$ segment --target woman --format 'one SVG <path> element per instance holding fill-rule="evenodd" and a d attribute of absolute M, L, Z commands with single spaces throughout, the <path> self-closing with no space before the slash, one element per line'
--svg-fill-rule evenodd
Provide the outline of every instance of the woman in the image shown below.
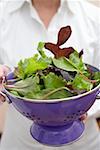
<path fill-rule="evenodd" d="M 5 8 L 2 16 L 1 23 L 1 27 L 2 27 L 0 35 L 1 36 L 0 41 L 1 39 L 0 46 L 0 60 L 2 65 L 0 67 L 0 75 L 2 80 L 2 76 L 8 72 L 8 65 L 11 69 L 18 64 L 17 63 L 20 59 L 28 57 L 32 55 L 37 52 L 36 48 L 39 41 L 47 41 L 56 42 L 56 37 L 59 30 L 62 26 L 71 25 L 73 32 L 71 38 L 66 42 L 65 47 L 70 45 L 74 47 L 78 50 L 84 49 L 84 62 L 99 67 L 100 61 L 100 53 L 99 30 L 100 24 L 99 26 L 99 21 L 98 10 L 94 7 L 85 2 L 60 0 L 51 0 L 53 1 L 47 0 L 25 0 L 19 1 L 15 0 L 12 2 L 5 2 Z M 99 134 L 95 117 L 91 115 L 86 123 L 86 129 L 83 135 L 80 140 L 70 145 L 63 146 L 59 148 L 48 147 L 37 143 L 31 136 L 29 132 L 32 122 L 20 114 L 14 109 L 11 104 L 8 109 L 7 116 L 4 133 L 2 138 L 0 150 L 50 150 L 48 149 L 55 150 L 71 150 L 75 149 L 80 150 L 99 150 Z M 1 100 L 3 100 L 2 97 L 1 95 Z M 50 53 L 47 52 L 49 56 Z"/>

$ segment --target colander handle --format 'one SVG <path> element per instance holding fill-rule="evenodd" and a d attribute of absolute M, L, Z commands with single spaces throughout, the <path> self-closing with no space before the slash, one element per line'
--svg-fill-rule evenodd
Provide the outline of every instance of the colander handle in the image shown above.
<path fill-rule="evenodd" d="M 4 103 L 6 100 L 9 104 L 12 103 L 10 99 L 8 97 L 4 92 L 0 91 L 0 95 L 4 97 Z"/>
<path fill-rule="evenodd" d="M 6 95 L 6 93 L 4 93 L 3 89 L 0 91 L 0 95 L 4 98 L 4 101 L 1 102 L 4 102 L 7 101 L 9 104 L 12 103 L 11 100 L 8 98 L 8 96 Z M 2 77 L 2 83 L 1 84 L 3 86 L 3 84 L 5 82 L 5 78 L 6 78 L 5 76 Z M 4 87 L 3 87 L 4 88 Z"/>
<path fill-rule="evenodd" d="M 100 99 L 100 88 L 96 97 L 96 99 Z"/>

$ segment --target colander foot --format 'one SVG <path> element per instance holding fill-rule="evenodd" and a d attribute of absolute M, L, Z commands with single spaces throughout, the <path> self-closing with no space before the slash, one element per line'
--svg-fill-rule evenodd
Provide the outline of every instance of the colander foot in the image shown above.
<path fill-rule="evenodd" d="M 78 120 L 79 121 L 75 121 L 70 125 L 72 126 L 63 125 L 65 126 L 55 126 L 57 127 L 49 126 L 39 125 L 35 123 L 33 123 L 31 127 L 30 132 L 33 138 L 35 139 L 42 144 L 52 146 L 60 146 L 71 143 L 79 139 L 79 138 L 82 134 L 84 130 L 84 124 L 83 122 Z"/>

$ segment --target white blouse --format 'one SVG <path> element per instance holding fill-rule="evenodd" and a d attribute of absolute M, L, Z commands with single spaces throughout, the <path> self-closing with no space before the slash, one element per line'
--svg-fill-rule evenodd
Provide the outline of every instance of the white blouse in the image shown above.
<path fill-rule="evenodd" d="M 7 0 L 0 1 L 0 5 L 3 5 L 3 9 L 1 9 L 0 18 L 0 63 L 5 64 L 9 66 L 13 69 L 17 64 L 20 59 L 32 56 L 33 54 L 37 53 L 37 45 L 39 41 L 47 41 L 56 43 L 57 39 L 57 34 L 60 28 L 63 26 L 71 25 L 72 29 L 72 34 L 69 40 L 64 45 L 64 47 L 73 46 L 76 50 L 81 51 L 79 50 L 84 49 L 84 56 L 83 58 L 84 62 L 95 66 L 99 68 L 100 66 L 100 10 L 96 7 L 84 1 L 79 1 L 61 0 L 61 4 L 56 14 L 52 19 L 47 29 L 45 27 L 34 7 L 32 5 L 30 0 L 15 0 L 7 2 Z M 20 114 L 10 105 L 8 111 L 5 129 L 2 140 L 0 150 L 50 150 L 71 150 L 75 149 L 80 150 L 98 150 L 99 144 L 99 138 L 97 126 L 96 127 L 94 116 L 90 116 L 90 118 L 86 124 L 86 130 L 82 138 L 77 142 L 71 145 L 66 146 L 59 148 L 52 148 L 44 146 L 35 142 L 32 138 L 29 133 L 29 129 L 32 123 L 31 121 L 24 117 Z M 89 112 L 90 115 L 96 113 L 99 117 L 100 113 L 100 102 L 96 101 L 94 105 Z M 89 125 L 94 122 L 95 129 L 91 129 Z M 93 144 L 91 144 L 95 135 L 96 137 Z M 47 55 L 52 55 L 50 52 L 46 51 Z M 94 132 L 91 136 L 86 133 L 90 133 L 94 131 Z M 97 132 L 94 130 L 97 129 Z"/>

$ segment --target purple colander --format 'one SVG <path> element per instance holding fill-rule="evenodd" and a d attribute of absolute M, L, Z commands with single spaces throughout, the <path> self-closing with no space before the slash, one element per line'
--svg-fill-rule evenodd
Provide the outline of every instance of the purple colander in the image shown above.
<path fill-rule="evenodd" d="M 30 132 L 33 138 L 37 140 L 39 142 L 46 145 L 55 146 L 61 146 L 75 141 L 80 138 L 84 130 L 84 124 L 80 119 L 80 117 L 88 111 L 91 107 L 97 98 L 100 99 L 98 95 L 100 92 L 100 83 L 99 85 L 90 91 L 80 95 L 72 97 L 62 99 L 44 100 L 29 99 L 18 97 L 12 94 L 4 88 L 2 94 L 7 100 L 10 103 L 23 115 L 33 121 L 33 123 L 30 129 Z M 89 67 L 93 72 L 98 71 L 100 71 L 98 69 L 94 67 L 89 65 Z M 10 73 L 7 77 L 8 80 L 13 79 L 13 73 Z"/>

